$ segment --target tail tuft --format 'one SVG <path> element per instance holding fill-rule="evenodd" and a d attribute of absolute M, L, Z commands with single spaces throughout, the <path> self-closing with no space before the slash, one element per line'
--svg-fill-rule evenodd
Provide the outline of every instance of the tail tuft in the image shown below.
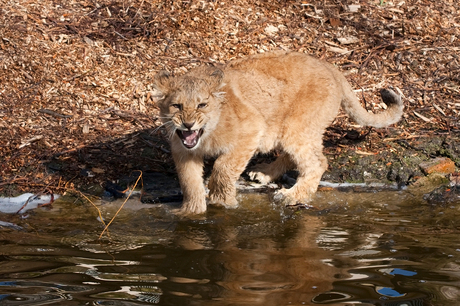
<path fill-rule="evenodd" d="M 380 92 L 380 94 L 384 103 L 388 106 L 393 106 L 393 105 L 402 107 L 403 104 L 402 103 L 401 97 L 397 94 L 391 89 L 381 89 Z"/>

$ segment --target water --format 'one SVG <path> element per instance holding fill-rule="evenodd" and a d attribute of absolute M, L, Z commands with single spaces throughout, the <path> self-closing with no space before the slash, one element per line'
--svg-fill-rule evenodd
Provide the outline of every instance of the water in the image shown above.
<path fill-rule="evenodd" d="M 182 220 L 170 213 L 172 206 L 141 204 L 138 199 L 129 200 L 109 228 L 110 237 L 98 238 L 103 228 L 95 208 L 90 204 L 63 197 L 54 203 L 52 208 L 38 208 L 20 217 L 16 215 L 0 215 L 0 220 L 16 227 L 0 227 L 0 305 L 318 305 L 458 305 L 460 300 L 460 274 L 459 203 L 430 205 L 419 195 L 409 191 L 349 192 L 329 191 L 319 193 L 312 209 L 286 209 L 270 203 L 266 194 L 240 194 L 240 208 L 231 210 L 211 207 L 205 218 Z M 122 202 L 97 203 L 105 220 L 110 220 Z"/>

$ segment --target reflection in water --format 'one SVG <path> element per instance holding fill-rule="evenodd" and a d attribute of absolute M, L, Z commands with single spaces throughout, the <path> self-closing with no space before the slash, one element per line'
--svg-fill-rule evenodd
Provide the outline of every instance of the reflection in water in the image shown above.
<path fill-rule="evenodd" d="M 5 282 L 0 282 L 0 288 L 1 292 L 5 292 L 4 287 L 14 292 L 0 294 L 0 305 L 37 305 L 54 304 L 52 303 L 61 304 L 66 300 L 68 301 L 72 300 L 72 292 L 85 292 L 91 290 L 89 286 L 70 286 L 37 281 L 9 281 Z"/>
<path fill-rule="evenodd" d="M 436 208 L 429 207 L 397 192 L 387 192 L 378 199 L 376 194 L 328 193 L 320 196 L 316 205 L 320 214 L 313 211 L 292 211 L 267 203 L 265 195 L 250 194 L 242 195 L 240 208 L 235 210 L 212 208 L 204 219 L 180 220 L 170 214 L 167 207 L 135 204 L 137 208 L 130 210 L 129 204 L 110 229 L 110 238 L 103 241 L 96 240 L 102 226 L 96 220 L 97 214 L 87 207 L 56 203 L 52 211 L 35 211 L 24 221 L 5 219 L 19 224 L 24 230 L 5 228 L 0 230 L 0 305 L 311 305 L 316 304 L 339 305 L 451 305 L 460 299 L 460 241 L 455 227 L 439 227 L 448 222 L 440 217 Z M 106 204 L 101 206 L 105 218 L 110 219 L 117 207 Z M 457 208 L 451 207 L 442 210 L 451 218 L 458 215 Z M 326 207 L 330 213 L 323 214 Z"/>
<path fill-rule="evenodd" d="M 225 247 L 221 257 L 227 272 L 225 277 L 220 283 L 226 290 L 222 304 L 229 305 L 297 305 L 309 303 L 318 292 L 329 290 L 331 286 L 330 281 L 338 271 L 332 267 L 324 264 L 321 260 L 327 256 L 327 252 L 317 247 L 315 243 L 315 237 L 319 228 L 320 222 L 317 217 L 301 216 L 291 221 L 293 226 L 280 242 L 276 236 L 244 237 L 239 238 L 246 240 L 239 243 L 238 235 L 231 241 L 238 241 L 234 246 L 230 244 Z M 241 247 L 244 242 L 245 248 Z"/>
<path fill-rule="evenodd" d="M 103 292 L 92 296 L 97 299 L 110 300 L 114 299 L 119 300 L 127 300 L 138 301 L 153 304 L 158 304 L 160 301 L 162 293 L 161 289 L 155 286 L 122 286 L 121 289 L 115 291 Z"/>

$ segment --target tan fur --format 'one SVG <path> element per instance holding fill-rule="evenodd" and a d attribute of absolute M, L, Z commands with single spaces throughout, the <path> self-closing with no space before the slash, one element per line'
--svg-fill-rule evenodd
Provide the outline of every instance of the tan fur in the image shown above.
<path fill-rule="evenodd" d="M 154 85 L 158 92 L 157 101 L 164 124 L 170 133 L 172 151 L 184 197 L 182 212 L 187 213 L 202 213 L 206 211 L 206 196 L 203 181 L 203 157 L 217 156 L 209 182 L 209 203 L 217 203 L 232 207 L 237 205 L 235 183 L 253 155 L 258 152 L 266 153 L 279 148 L 283 153 L 274 163 L 260 166 L 249 173 L 252 179 L 265 183 L 276 179 L 289 169 L 297 169 L 299 173 L 297 183 L 290 189 L 282 189 L 277 194 L 289 203 L 309 200 L 316 191 L 322 175 L 327 168 L 327 161 L 322 152 L 322 135 L 338 113 L 340 106 L 359 124 L 377 127 L 384 127 L 396 122 L 401 118 L 403 107 L 400 97 L 391 90 L 381 91 L 382 97 L 388 106 L 387 110 L 378 114 L 368 113 L 361 105 L 349 84 L 341 73 L 328 63 L 300 53 L 280 51 L 253 56 L 231 62 L 221 69 L 203 66 L 179 77 L 172 77 L 165 73 L 160 73 L 156 76 Z M 203 132 L 196 145 L 197 134 Z"/>

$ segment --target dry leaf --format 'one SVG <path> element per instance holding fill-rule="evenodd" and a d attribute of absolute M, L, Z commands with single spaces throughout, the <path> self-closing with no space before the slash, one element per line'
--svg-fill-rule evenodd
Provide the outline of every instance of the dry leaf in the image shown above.
<path fill-rule="evenodd" d="M 331 26 L 336 27 L 341 26 L 342 24 L 341 20 L 338 18 L 330 18 L 329 21 L 331 25 Z"/>
<path fill-rule="evenodd" d="M 100 168 L 95 167 L 91 169 L 92 172 L 98 174 L 106 173 L 105 172 L 105 170 Z"/>

